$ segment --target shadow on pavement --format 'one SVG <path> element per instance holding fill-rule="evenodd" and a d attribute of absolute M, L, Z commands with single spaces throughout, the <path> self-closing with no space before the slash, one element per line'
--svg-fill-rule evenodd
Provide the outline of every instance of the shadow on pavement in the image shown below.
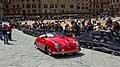
<path fill-rule="evenodd" d="M 9 43 L 6 45 L 13 45 L 15 44 Z"/>
<path fill-rule="evenodd" d="M 81 57 L 85 55 L 84 53 L 76 53 L 78 54 L 66 55 L 68 54 L 62 55 L 55 55 L 50 57 L 54 57 L 56 59 L 67 59 L 72 58 Z M 44 53 L 44 54 L 48 54 L 47 53 L 39 49 L 36 49 Z"/>
<path fill-rule="evenodd" d="M 85 55 L 86 54 L 80 53 L 76 54 L 68 55 L 58 55 L 54 56 L 54 58 L 59 59 L 67 59 L 72 58 L 81 57 Z"/>
<path fill-rule="evenodd" d="M 9 40 L 12 41 L 18 41 L 16 40 Z"/>

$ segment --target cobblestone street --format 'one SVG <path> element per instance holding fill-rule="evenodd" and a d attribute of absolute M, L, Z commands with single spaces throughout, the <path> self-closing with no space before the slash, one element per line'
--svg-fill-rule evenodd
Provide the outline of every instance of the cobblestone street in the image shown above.
<path fill-rule="evenodd" d="M 120 57 L 118 56 L 113 56 L 109 54 L 104 53 L 92 50 L 85 49 L 81 49 L 83 50 L 77 55 L 68 56 L 54 57 L 49 56 L 44 53 L 40 51 L 35 48 L 34 47 L 34 40 L 35 38 L 31 36 L 24 34 L 22 32 L 15 29 L 14 29 L 12 35 L 13 33 L 13 40 L 14 41 L 10 42 L 10 45 L 6 45 L 2 42 L 4 41 L 0 41 L 0 67 L 120 67 Z"/>

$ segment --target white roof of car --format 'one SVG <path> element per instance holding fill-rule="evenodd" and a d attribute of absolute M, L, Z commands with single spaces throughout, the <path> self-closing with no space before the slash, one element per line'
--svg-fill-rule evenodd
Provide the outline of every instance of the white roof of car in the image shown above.
<path fill-rule="evenodd" d="M 45 34 L 49 37 L 51 37 L 55 36 L 51 33 Z"/>
<path fill-rule="evenodd" d="M 45 36 L 50 37 L 54 37 L 54 34 L 50 33 L 48 33 L 46 34 L 41 35 L 38 37 L 47 37 Z"/>

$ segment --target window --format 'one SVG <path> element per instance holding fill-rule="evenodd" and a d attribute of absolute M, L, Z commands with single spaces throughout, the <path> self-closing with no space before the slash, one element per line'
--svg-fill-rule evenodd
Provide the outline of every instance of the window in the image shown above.
<path fill-rule="evenodd" d="M 33 14 L 34 13 L 38 12 L 36 10 L 32 10 Z"/>
<path fill-rule="evenodd" d="M 12 2 L 15 2 L 15 0 L 12 0 Z"/>
<path fill-rule="evenodd" d="M 54 4 L 50 4 L 50 8 L 54 8 Z"/>
<path fill-rule="evenodd" d="M 69 13 L 69 11 L 65 11 L 68 13 Z"/>
<path fill-rule="evenodd" d="M 32 5 L 28 4 L 27 3 L 26 8 L 31 8 L 31 6 Z"/>
<path fill-rule="evenodd" d="M 65 5 L 61 5 L 61 8 L 65 8 Z"/>
<path fill-rule="evenodd" d="M 45 13 L 47 13 L 47 10 L 45 10 Z"/>
<path fill-rule="evenodd" d="M 28 10 L 28 13 L 30 13 L 30 10 Z"/>
<path fill-rule="evenodd" d="M 77 9 L 80 9 L 80 6 L 77 6 Z"/>
<path fill-rule="evenodd" d="M 17 5 L 17 8 L 19 8 L 19 5 Z"/>
<path fill-rule="evenodd" d="M 48 8 L 48 5 L 46 4 L 44 4 L 44 8 Z"/>
<path fill-rule="evenodd" d="M 22 10 L 22 13 L 25 14 L 27 12 L 24 10 Z"/>
<path fill-rule="evenodd" d="M 74 8 L 74 5 L 70 5 L 70 8 Z"/>
<path fill-rule="evenodd" d="M 41 10 L 39 10 L 39 13 L 41 13 Z"/>
<path fill-rule="evenodd" d="M 7 10 L 6 13 L 9 13 L 9 10 Z"/>
<path fill-rule="evenodd" d="M 88 7 L 85 8 L 88 9 Z"/>
<path fill-rule="evenodd" d="M 13 5 L 13 8 L 15 8 L 15 5 Z"/>
<path fill-rule="evenodd" d="M 84 3 L 81 4 L 84 5 Z"/>
<path fill-rule="evenodd" d="M 55 4 L 55 8 L 57 8 L 57 4 Z"/>
<path fill-rule="evenodd" d="M 20 14 L 20 10 L 15 11 L 18 13 L 16 14 Z"/>
<path fill-rule="evenodd" d="M 13 10 L 13 13 L 16 14 L 16 10 Z"/>
<path fill-rule="evenodd" d="M 29 2 L 29 0 L 26 1 Z"/>
<path fill-rule="evenodd" d="M 8 5 L 6 5 L 6 8 L 8 8 Z"/>
<path fill-rule="evenodd" d="M 84 7 L 81 8 L 84 9 Z"/>
<path fill-rule="evenodd" d="M 32 4 L 32 8 L 36 8 L 36 4 Z"/>
<path fill-rule="evenodd" d="M 31 0 L 34 2 L 36 0 Z"/>
<path fill-rule="evenodd" d="M 25 6 L 26 5 L 22 4 L 22 7 L 25 8 Z"/>
<path fill-rule="evenodd" d="M 41 4 L 40 5 L 39 3 L 38 8 L 41 8 Z"/>
<path fill-rule="evenodd" d="M 56 10 L 54 8 L 54 13 L 56 13 Z"/>
<path fill-rule="evenodd" d="M 8 1 L 4 0 L 6 2 L 13 2 L 10 0 L 6 0 Z"/>
<path fill-rule="evenodd" d="M 62 10 L 62 13 L 64 13 L 64 10 Z"/>

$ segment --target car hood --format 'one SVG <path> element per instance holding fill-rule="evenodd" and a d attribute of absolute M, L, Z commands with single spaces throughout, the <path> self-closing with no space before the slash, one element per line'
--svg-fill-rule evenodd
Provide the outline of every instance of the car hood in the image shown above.
<path fill-rule="evenodd" d="M 67 47 L 65 46 L 72 47 L 73 47 L 74 43 L 75 40 L 73 38 L 67 37 L 56 37 L 52 38 L 49 38 L 49 40 L 54 41 L 52 42 L 57 43 L 61 45 L 61 47 Z"/>

